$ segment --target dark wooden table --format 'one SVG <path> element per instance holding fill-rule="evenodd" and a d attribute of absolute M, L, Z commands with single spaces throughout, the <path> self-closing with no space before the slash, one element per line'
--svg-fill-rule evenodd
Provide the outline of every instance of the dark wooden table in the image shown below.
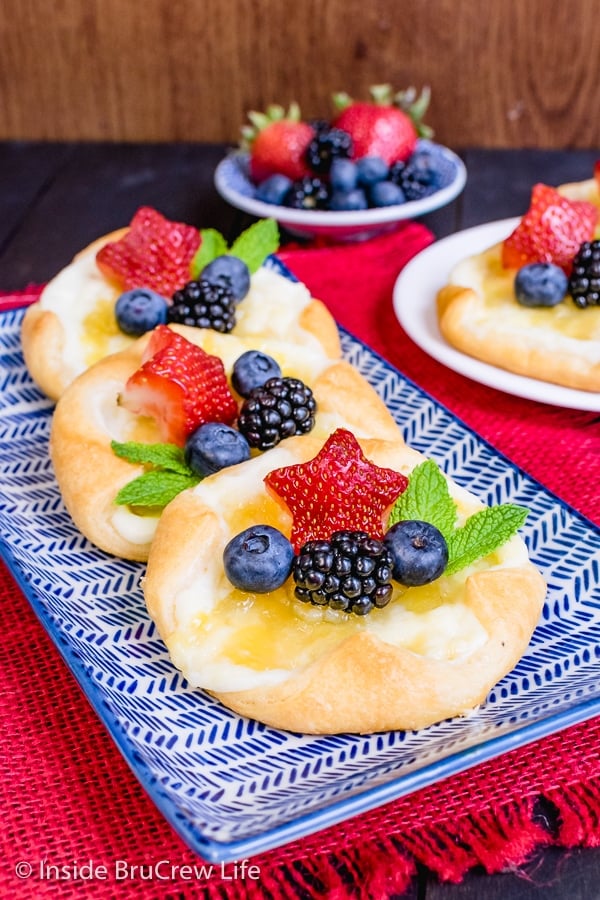
<path fill-rule="evenodd" d="M 0 144 L 0 288 L 17 290 L 32 282 L 41 284 L 70 260 L 76 252 L 93 239 L 128 221 L 139 205 L 154 205 L 164 213 L 202 227 L 217 227 L 231 240 L 249 221 L 222 201 L 212 185 L 214 167 L 224 154 L 224 145 L 37 144 L 13 142 Z M 462 153 L 469 175 L 465 192 L 451 205 L 422 219 L 438 237 L 481 223 L 518 214 L 527 207 L 532 185 L 538 181 L 555 184 L 588 178 L 600 151 L 488 151 L 469 148 Z M 442 885 L 422 870 L 405 897 L 434 900 L 592 900 L 600 897 L 600 849 L 565 852 L 553 849 L 538 854 L 520 870 L 492 876 L 474 871 L 459 885 Z"/>

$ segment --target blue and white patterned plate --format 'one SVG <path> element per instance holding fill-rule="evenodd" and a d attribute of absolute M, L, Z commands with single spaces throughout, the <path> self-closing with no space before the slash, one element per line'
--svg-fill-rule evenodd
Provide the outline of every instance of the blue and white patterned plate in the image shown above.
<path fill-rule="evenodd" d="M 190 689 L 174 668 L 147 614 L 139 585 L 145 566 L 112 558 L 91 546 L 75 529 L 62 503 L 47 452 L 52 406 L 32 383 L 24 365 L 20 345 L 21 310 L 0 316 L 0 462 L 4 480 L 0 502 L 1 552 L 37 614 L 136 775 L 172 826 L 198 855 L 215 862 L 244 858 L 329 826 L 600 712 L 600 543 L 598 529 L 509 462 L 401 374 L 347 333 L 342 334 L 345 355 L 376 387 L 400 423 L 410 444 L 436 459 L 449 474 L 487 502 L 516 502 L 532 510 L 523 533 L 533 558 L 548 580 L 548 599 L 530 647 L 517 667 L 492 690 L 486 703 L 469 717 L 447 721 L 421 731 L 322 737 L 281 732 L 237 716 L 200 691 Z"/>
<path fill-rule="evenodd" d="M 464 163 L 452 150 L 441 145 L 436 146 L 447 162 L 448 174 L 444 186 L 427 197 L 397 205 L 357 211 L 300 210 L 262 202 L 256 198 L 256 188 L 248 175 L 248 154 L 241 151 L 233 152 L 223 159 L 216 168 L 214 180 L 217 191 L 233 206 L 257 218 L 274 218 L 291 233 L 305 238 L 326 237 L 338 240 L 361 240 L 398 227 L 399 222 L 417 217 L 447 205 L 459 195 L 465 186 L 467 175 Z M 432 143 L 421 140 L 421 144 Z"/>

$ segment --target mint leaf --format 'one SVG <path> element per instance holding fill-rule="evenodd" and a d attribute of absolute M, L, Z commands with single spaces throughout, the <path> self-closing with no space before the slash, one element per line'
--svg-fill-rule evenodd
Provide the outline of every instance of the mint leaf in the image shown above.
<path fill-rule="evenodd" d="M 163 470 L 155 470 L 145 473 L 127 484 L 119 491 L 115 499 L 116 504 L 138 507 L 146 507 L 163 508 L 178 494 L 185 489 L 195 486 L 201 479 L 197 476 L 190 474 L 186 475 L 175 472 L 170 472 Z"/>
<path fill-rule="evenodd" d="M 248 267 L 251 274 L 257 271 L 269 255 L 276 252 L 279 247 L 279 229 L 275 220 L 270 218 L 258 221 L 245 230 L 234 242 L 229 252 L 243 260 Z"/>
<path fill-rule="evenodd" d="M 468 518 L 464 525 L 453 532 L 448 539 L 449 561 L 444 574 L 451 574 L 467 566 L 492 552 L 512 537 L 524 523 L 528 513 L 528 509 L 512 504 L 504 504 L 493 507 L 484 508 Z"/>
<path fill-rule="evenodd" d="M 111 441 L 111 448 L 116 455 L 134 464 L 141 464 L 152 467 L 151 470 L 135 478 L 120 490 L 115 499 L 116 504 L 129 506 L 163 508 L 181 491 L 194 486 L 202 479 L 189 468 L 185 461 L 183 449 L 176 445 L 167 443 L 148 444 L 136 442 L 121 442 Z"/>
<path fill-rule="evenodd" d="M 200 245 L 193 258 L 190 265 L 190 272 L 193 279 L 197 278 L 204 267 L 219 256 L 226 254 L 228 250 L 227 242 L 221 233 L 214 228 L 200 230 L 201 240 Z"/>
<path fill-rule="evenodd" d="M 151 465 L 155 467 L 187 475 L 192 473 L 185 461 L 183 450 L 175 444 L 161 443 L 150 444 L 135 442 L 128 442 L 120 443 L 116 441 L 111 441 L 111 448 L 116 455 L 134 464 Z"/>
<path fill-rule="evenodd" d="M 415 467 L 409 477 L 408 487 L 398 498 L 391 511 L 388 524 L 388 528 L 399 521 L 408 520 L 418 520 L 427 522 L 437 527 L 447 540 L 452 533 L 456 520 L 456 505 L 450 495 L 447 482 L 440 469 L 433 460 L 426 460 Z"/>

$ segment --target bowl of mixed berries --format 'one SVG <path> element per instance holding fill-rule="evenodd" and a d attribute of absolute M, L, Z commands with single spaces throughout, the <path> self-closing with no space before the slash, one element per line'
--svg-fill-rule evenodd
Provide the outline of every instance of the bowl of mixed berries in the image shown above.
<path fill-rule="evenodd" d="M 467 174 L 462 160 L 448 148 L 432 140 L 432 130 L 422 121 L 430 100 L 427 87 L 418 96 L 414 87 L 394 94 L 390 85 L 372 86 L 369 100 L 357 102 L 344 93 L 333 96 L 334 113 L 330 119 L 304 119 L 296 102 L 287 108 L 273 104 L 265 113 L 249 112 L 249 124 L 243 127 L 241 145 L 223 159 L 215 171 L 215 186 L 222 197 L 235 207 L 259 218 L 271 217 L 292 234 L 303 237 L 327 237 L 340 240 L 363 239 L 393 228 L 402 220 L 416 217 L 448 204 L 463 190 Z"/>

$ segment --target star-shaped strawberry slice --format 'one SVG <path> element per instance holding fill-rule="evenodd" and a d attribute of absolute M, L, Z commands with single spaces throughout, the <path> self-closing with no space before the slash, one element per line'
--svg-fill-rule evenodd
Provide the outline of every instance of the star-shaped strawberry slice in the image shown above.
<path fill-rule="evenodd" d="M 337 530 L 358 530 L 367 532 L 371 537 L 383 538 L 385 514 L 401 493 L 406 489 L 408 482 L 405 476 L 390 469 L 379 467 L 367 459 L 354 435 L 346 429 L 337 429 L 328 439 L 316 457 L 307 462 L 272 470 L 265 478 L 266 485 L 286 503 L 293 517 L 291 541 L 297 552 L 308 540 L 327 539 Z"/>

